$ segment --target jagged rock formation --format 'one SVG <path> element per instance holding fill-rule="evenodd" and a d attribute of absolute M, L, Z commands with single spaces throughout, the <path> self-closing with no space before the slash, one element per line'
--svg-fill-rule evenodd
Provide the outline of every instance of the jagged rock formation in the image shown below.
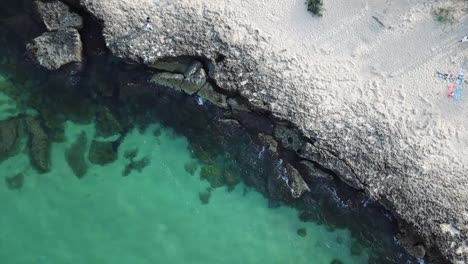
<path fill-rule="evenodd" d="M 67 5 L 59 1 L 35 1 L 34 4 L 38 19 L 42 21 L 48 31 L 32 40 L 26 47 L 27 52 L 32 61 L 49 70 L 56 70 L 65 65 L 73 62 L 78 63 L 82 63 L 82 52 L 83 48 L 80 36 L 77 30 L 83 28 L 83 19 L 77 14 L 70 11 Z"/>

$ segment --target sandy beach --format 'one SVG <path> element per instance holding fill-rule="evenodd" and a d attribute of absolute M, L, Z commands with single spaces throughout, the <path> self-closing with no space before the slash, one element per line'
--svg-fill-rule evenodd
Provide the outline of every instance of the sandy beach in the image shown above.
<path fill-rule="evenodd" d="M 467 4 L 462 1 L 447 1 L 428 3 L 428 1 L 371 1 L 355 0 L 343 2 L 337 1 L 324 1 L 324 16 L 320 18 L 314 17 L 305 9 L 302 1 L 253 1 L 232 0 L 221 3 L 212 3 L 204 1 L 186 1 L 192 7 L 196 4 L 208 6 L 235 21 L 248 24 L 268 37 L 265 45 L 270 49 L 296 59 L 298 63 L 305 65 L 313 76 L 316 86 L 322 88 L 334 98 L 323 107 L 328 111 L 339 111 L 340 106 L 352 102 L 364 102 L 373 108 L 375 112 L 394 121 L 394 125 L 412 135 L 412 140 L 437 145 L 444 144 L 440 151 L 446 151 L 453 156 L 466 157 L 468 153 L 468 134 L 464 133 L 468 125 L 468 103 L 466 97 L 457 103 L 447 97 L 447 93 L 450 82 L 436 77 L 436 72 L 457 74 L 468 69 L 468 43 L 460 43 L 461 39 L 468 34 L 468 14 L 462 10 L 468 8 Z M 454 7 L 457 20 L 454 24 L 437 22 L 431 12 L 435 7 Z M 441 153 L 437 153 L 441 159 L 447 158 Z"/>

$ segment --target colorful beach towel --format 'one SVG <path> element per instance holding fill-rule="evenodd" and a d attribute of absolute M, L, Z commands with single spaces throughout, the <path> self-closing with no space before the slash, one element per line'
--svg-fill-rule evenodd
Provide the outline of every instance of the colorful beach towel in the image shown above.
<path fill-rule="evenodd" d="M 463 95 L 463 89 L 460 87 L 459 87 L 455 90 L 454 95 L 454 97 L 453 97 L 455 101 L 458 101 L 456 102 L 460 101 Z"/>
<path fill-rule="evenodd" d="M 448 97 L 450 98 L 454 98 L 455 93 L 456 89 L 456 85 L 455 84 L 451 84 L 450 86 L 449 84 L 448 93 Z"/>

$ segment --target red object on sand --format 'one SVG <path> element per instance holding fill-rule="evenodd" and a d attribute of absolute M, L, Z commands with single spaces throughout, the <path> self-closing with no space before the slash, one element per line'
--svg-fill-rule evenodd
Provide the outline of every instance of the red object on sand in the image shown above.
<path fill-rule="evenodd" d="M 448 97 L 450 98 L 454 98 L 455 90 L 456 90 L 456 86 L 455 84 L 451 84 L 448 89 Z"/>

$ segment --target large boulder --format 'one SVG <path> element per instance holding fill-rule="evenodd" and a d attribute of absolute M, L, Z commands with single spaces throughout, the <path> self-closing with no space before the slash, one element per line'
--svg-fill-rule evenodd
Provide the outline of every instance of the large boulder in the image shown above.
<path fill-rule="evenodd" d="M 167 72 L 163 72 L 155 74 L 151 80 L 153 83 L 175 89 L 176 90 L 182 90 L 188 94 L 192 95 L 200 91 L 206 84 L 206 72 L 201 68 L 197 68 L 191 75 L 187 76 L 183 74 Z"/>
<path fill-rule="evenodd" d="M 201 97 L 220 107 L 225 108 L 229 107 L 225 95 L 220 93 L 214 89 L 213 85 L 207 82 L 198 92 L 197 94 Z"/>
<path fill-rule="evenodd" d="M 56 70 L 69 63 L 75 62 L 82 63 L 82 44 L 80 36 L 76 28 L 43 33 L 42 35 L 32 40 L 26 47 L 29 57 L 37 64 L 49 70 Z"/>
<path fill-rule="evenodd" d="M 287 163 L 286 162 L 285 168 L 286 166 L 288 180 L 292 198 L 299 198 L 302 194 L 306 192 L 310 192 L 310 189 L 300 174 L 291 164 Z"/>
<path fill-rule="evenodd" d="M 297 169 L 288 162 L 281 159 L 278 165 L 278 169 L 277 173 L 271 174 L 268 178 L 267 182 L 268 190 L 269 197 L 273 200 L 282 201 L 290 203 L 299 198 L 305 193 L 311 191 L 309 187 L 300 174 Z"/>
<path fill-rule="evenodd" d="M 62 30 L 70 28 L 82 29 L 83 25 L 83 19 L 79 15 L 75 13 L 70 11 L 69 7 L 65 4 L 59 1 L 35 1 L 34 3 L 36 14 L 37 12 L 38 17 L 46 27 L 48 31 L 58 30 Z"/>
<path fill-rule="evenodd" d="M 40 172 L 42 173 L 49 172 L 51 164 L 50 159 L 50 141 L 39 120 L 28 116 L 25 120 L 26 127 L 29 135 L 29 154 L 32 165 Z"/>

